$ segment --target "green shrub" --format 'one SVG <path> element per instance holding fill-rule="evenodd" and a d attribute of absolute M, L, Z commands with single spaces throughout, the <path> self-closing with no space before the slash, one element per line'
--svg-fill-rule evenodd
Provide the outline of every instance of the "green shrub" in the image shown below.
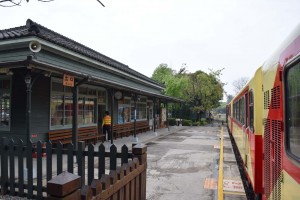
<path fill-rule="evenodd" d="M 207 125 L 209 123 L 205 120 L 201 121 L 203 120 L 201 120 L 200 125 L 203 126 Z"/>
<path fill-rule="evenodd" d="M 193 126 L 200 126 L 201 124 L 201 122 L 193 122 Z"/>
<path fill-rule="evenodd" d="M 170 118 L 168 119 L 169 121 L 169 125 L 171 126 L 175 126 L 176 124 L 176 119 L 174 118 Z"/>
<path fill-rule="evenodd" d="M 192 124 L 192 120 L 188 120 L 184 119 L 182 121 L 182 126 L 191 126 Z"/>

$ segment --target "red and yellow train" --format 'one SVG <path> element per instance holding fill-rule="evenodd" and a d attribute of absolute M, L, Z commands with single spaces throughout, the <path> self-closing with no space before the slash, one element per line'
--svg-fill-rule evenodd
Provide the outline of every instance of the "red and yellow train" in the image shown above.
<path fill-rule="evenodd" d="M 254 75 L 242 90 L 232 100 L 227 106 L 227 121 L 229 131 L 236 144 L 244 171 L 249 184 L 251 185 L 258 199 L 295 200 L 300 199 L 300 25 L 295 30 L 284 42 L 278 49 L 262 66 L 258 68 Z"/>

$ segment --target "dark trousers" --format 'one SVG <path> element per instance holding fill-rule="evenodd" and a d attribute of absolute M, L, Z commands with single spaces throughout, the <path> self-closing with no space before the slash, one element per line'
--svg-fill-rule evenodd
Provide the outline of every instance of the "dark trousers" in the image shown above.
<path fill-rule="evenodd" d="M 111 134 L 110 135 L 111 127 L 110 125 L 103 125 L 103 133 L 105 137 L 107 132 L 107 139 L 110 140 Z"/>

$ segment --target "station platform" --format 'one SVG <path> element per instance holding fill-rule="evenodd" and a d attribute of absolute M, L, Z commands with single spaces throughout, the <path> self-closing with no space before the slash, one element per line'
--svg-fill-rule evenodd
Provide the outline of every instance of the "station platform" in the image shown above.
<path fill-rule="evenodd" d="M 183 139 L 182 132 L 186 132 L 190 133 L 195 131 L 195 135 L 200 131 L 206 130 L 208 134 L 212 135 L 216 130 L 217 134 L 215 135 L 216 139 L 212 149 L 215 149 L 211 153 L 211 160 L 213 168 L 211 175 L 203 179 L 203 189 L 208 190 L 214 194 L 210 197 L 215 200 L 247 200 L 244 189 L 239 170 L 232 147 L 229 134 L 227 130 L 226 126 L 221 126 L 221 124 L 215 123 L 211 128 L 209 124 L 209 129 L 198 127 L 196 129 L 193 127 L 173 126 L 169 128 L 158 129 L 157 132 L 150 131 L 146 133 L 140 134 L 137 135 L 138 143 L 151 144 L 154 142 L 160 141 L 164 138 L 175 136 L 172 140 L 173 143 L 176 135 L 177 138 L 181 138 L 182 142 L 187 141 Z M 114 145 L 119 149 L 125 144 L 130 148 L 134 142 L 134 138 L 130 137 L 119 138 L 119 139 L 113 141 Z M 110 140 L 103 143 L 108 150 L 111 145 Z M 151 172 L 151 159 L 149 159 L 149 169 Z M 198 136 L 193 136 L 196 141 Z M 204 144 L 199 143 L 199 145 L 205 145 L 208 143 Z M 149 157 L 151 157 L 151 152 L 149 152 Z M 164 199 L 162 198 L 152 198 L 155 199 Z M 151 182 L 148 186 L 151 188 Z M 189 175 L 185 172 L 187 177 Z M 94 147 L 97 148 L 97 145 Z"/>
<path fill-rule="evenodd" d="M 220 140 L 219 144 L 215 144 L 214 149 L 219 152 L 218 156 L 215 161 L 216 166 L 216 170 L 217 171 L 213 172 L 214 176 L 205 179 L 204 188 L 207 189 L 215 190 L 215 199 L 222 200 L 224 199 L 229 200 L 235 199 L 233 200 L 245 200 L 247 199 L 242 181 L 239 170 L 234 153 L 232 147 L 229 134 L 226 127 L 224 126 L 220 128 Z"/>

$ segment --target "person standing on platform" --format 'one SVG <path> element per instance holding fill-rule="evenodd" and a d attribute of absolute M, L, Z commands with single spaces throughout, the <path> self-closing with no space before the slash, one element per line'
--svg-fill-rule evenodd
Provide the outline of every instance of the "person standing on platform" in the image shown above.
<path fill-rule="evenodd" d="M 107 134 L 107 139 L 110 140 L 111 134 L 110 135 L 111 127 L 111 116 L 110 116 L 108 111 L 105 111 L 105 116 L 103 118 L 102 123 L 103 129 L 103 133 L 106 139 L 106 132 Z"/>

